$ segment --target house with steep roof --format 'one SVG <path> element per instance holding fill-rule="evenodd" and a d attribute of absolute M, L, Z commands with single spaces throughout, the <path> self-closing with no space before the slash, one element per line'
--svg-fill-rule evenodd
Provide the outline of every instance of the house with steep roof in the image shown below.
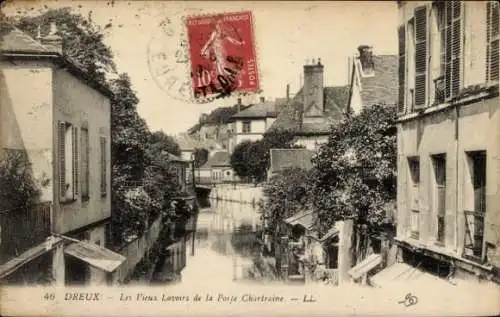
<path fill-rule="evenodd" d="M 196 169 L 196 177 L 197 183 L 208 183 L 212 184 L 217 183 L 229 182 L 237 180 L 237 176 L 231 166 L 230 161 L 230 153 L 226 151 L 217 151 L 212 153 L 211 153 L 206 163 L 202 166 Z"/>
<path fill-rule="evenodd" d="M 181 155 L 182 159 L 187 160 L 192 160 L 193 158 L 192 156 L 196 148 L 204 148 L 209 151 L 220 150 L 222 147 L 218 142 L 212 139 L 206 139 L 202 141 L 192 136 L 187 133 L 180 133 L 174 137 L 175 140 L 179 146 L 181 151 Z"/>
<path fill-rule="evenodd" d="M 272 126 L 278 115 L 278 111 L 283 103 L 283 99 L 272 101 L 266 101 L 264 97 L 261 97 L 259 103 L 250 106 L 243 110 L 238 112 L 232 116 L 233 124 L 234 138 L 233 147 L 244 141 L 255 141 L 260 140 L 268 129 Z M 241 104 L 241 98 L 237 101 Z"/>
<path fill-rule="evenodd" d="M 111 91 L 62 54 L 62 39 L 58 34 L 56 26 L 52 24 L 50 32 L 38 41 L 15 27 L 2 29 L 0 72 L 0 153 L 2 161 L 21 156 L 25 163 L 30 166 L 30 173 L 40 192 L 37 205 L 27 209 L 1 210 L 0 215 L 0 279 L 10 283 L 24 283 L 27 279 L 37 284 L 43 272 L 47 273 L 48 279 L 59 284 L 89 284 L 106 283 L 118 267 L 125 261 L 124 257 L 106 248 L 108 235 L 108 224 L 111 214 L 111 111 L 110 100 L 113 95 Z"/>
<path fill-rule="evenodd" d="M 350 92 L 348 102 L 348 107 L 356 114 L 360 112 L 363 107 L 379 104 L 386 105 L 395 105 L 398 97 L 398 59 L 397 55 L 373 55 L 372 47 L 365 45 L 360 45 L 356 56 L 349 58 L 349 80 L 348 80 Z"/>
<path fill-rule="evenodd" d="M 301 145 L 308 149 L 315 150 L 321 144 L 327 141 L 331 125 L 341 120 L 347 108 L 349 97 L 349 86 L 344 86 L 324 87 L 324 67 L 319 58 L 317 63 L 308 64 L 303 66 L 304 78 L 304 85 L 293 98 L 289 99 L 278 115 L 270 130 L 284 130 L 293 132 L 296 137 L 295 145 Z"/>

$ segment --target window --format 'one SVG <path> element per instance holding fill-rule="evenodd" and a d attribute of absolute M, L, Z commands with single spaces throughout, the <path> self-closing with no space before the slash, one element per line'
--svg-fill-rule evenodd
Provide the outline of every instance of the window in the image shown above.
<path fill-rule="evenodd" d="M 420 176 L 419 159 L 414 157 L 408 159 L 408 162 L 410 178 L 409 198 L 410 204 L 410 219 L 411 237 L 415 239 L 419 239 L 420 218 L 419 211 L 419 190 Z"/>
<path fill-rule="evenodd" d="M 434 171 L 434 200 L 433 204 L 435 213 L 437 216 L 437 235 L 436 239 L 438 243 L 445 244 L 445 219 L 446 197 L 446 154 L 440 154 L 438 155 L 433 155 L 432 160 Z"/>
<path fill-rule="evenodd" d="M 487 55 L 486 68 L 487 82 L 498 82 L 499 78 L 499 6 L 498 2 L 494 1 L 488 1 L 486 10 L 487 32 Z"/>
<path fill-rule="evenodd" d="M 399 46 L 398 77 L 399 92 L 398 95 L 398 112 L 402 114 L 405 110 L 404 96 L 405 90 L 405 56 L 406 38 L 405 34 L 406 30 L 404 25 L 400 25 L 398 29 Z"/>
<path fill-rule="evenodd" d="M 107 195 L 107 141 L 105 137 L 100 137 L 100 188 L 101 196 L 104 196 L 103 197 Z"/>
<path fill-rule="evenodd" d="M 486 211 L 486 151 L 467 152 L 470 182 L 470 189 L 464 193 L 470 198 L 469 200 L 472 202 L 464 212 L 465 218 L 465 232 L 464 255 L 475 260 L 480 261 L 484 261 L 483 243 L 484 245 L 484 215 Z"/>
<path fill-rule="evenodd" d="M 242 124 L 242 132 L 245 133 L 251 133 L 251 121 L 249 120 L 245 121 L 243 121 Z"/>
<path fill-rule="evenodd" d="M 59 184 L 60 202 L 73 201 L 78 194 L 78 157 L 77 128 L 72 126 L 70 123 L 60 121 L 58 124 L 58 148 Z"/>
<path fill-rule="evenodd" d="M 81 150 L 81 195 L 84 200 L 89 198 L 89 134 L 87 128 L 80 128 L 80 134 L 81 142 L 80 140 Z"/>
<path fill-rule="evenodd" d="M 446 99 L 458 96 L 461 85 L 461 58 L 462 28 L 461 17 L 462 3 L 459 1 L 448 1 L 443 3 L 444 9 L 444 17 L 445 23 L 444 28 L 442 31 L 445 38 L 444 66 L 445 96 Z"/>
<path fill-rule="evenodd" d="M 414 102 L 415 108 L 421 108 L 426 106 L 427 87 L 428 59 L 428 43 L 427 36 L 428 28 L 427 7 L 425 6 L 415 8 L 415 29 L 414 27 L 415 35 L 415 85 Z"/>
<path fill-rule="evenodd" d="M 445 67 L 446 33 L 445 24 L 446 26 L 445 13 L 445 2 L 434 2 L 432 6 L 431 36 L 429 54 L 430 54 L 431 72 L 430 77 L 434 83 L 430 87 L 430 95 L 433 97 L 432 104 L 442 104 L 445 100 L 445 80 L 444 82 Z"/>
<path fill-rule="evenodd" d="M 415 19 L 411 19 L 408 23 L 406 32 L 407 38 L 407 55 L 406 55 L 408 67 L 407 69 L 406 80 L 407 89 L 406 94 L 407 94 L 405 99 L 406 101 L 407 109 L 412 109 L 409 111 L 414 111 L 414 102 L 415 80 L 415 23 Z"/>

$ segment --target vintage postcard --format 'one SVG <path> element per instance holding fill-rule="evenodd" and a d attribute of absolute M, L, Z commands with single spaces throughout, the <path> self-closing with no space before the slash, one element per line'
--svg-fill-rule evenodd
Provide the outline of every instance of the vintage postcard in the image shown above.
<path fill-rule="evenodd" d="M 0 315 L 10 316 L 392 316 L 479 316 L 500 314 L 500 181 L 499 4 L 495 1 L 288 2 L 186 1 L 10 1 L 0 3 Z"/>

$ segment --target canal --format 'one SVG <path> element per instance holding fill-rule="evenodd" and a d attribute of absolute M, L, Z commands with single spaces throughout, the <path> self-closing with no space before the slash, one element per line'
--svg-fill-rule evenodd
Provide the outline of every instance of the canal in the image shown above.
<path fill-rule="evenodd" d="M 260 239 L 257 233 L 260 229 L 261 223 L 257 205 L 244 202 L 210 199 L 210 208 L 203 208 L 198 216 L 194 245 L 194 255 L 192 255 L 192 241 L 190 241 L 187 250 L 186 266 L 182 272 L 182 283 L 198 285 L 206 283 L 213 284 L 216 280 L 218 285 L 239 282 L 256 280 L 256 275 L 262 275 L 262 273 L 256 273 L 256 267 L 262 267 L 258 264 L 261 246 Z"/>

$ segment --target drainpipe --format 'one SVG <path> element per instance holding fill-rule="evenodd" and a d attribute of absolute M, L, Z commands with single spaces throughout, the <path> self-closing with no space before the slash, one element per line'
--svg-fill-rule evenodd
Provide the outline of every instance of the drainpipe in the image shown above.
<path fill-rule="evenodd" d="M 458 178 L 459 172 L 459 148 L 458 144 L 459 138 L 459 106 L 455 104 L 454 110 L 455 108 L 455 156 L 456 154 L 455 161 L 455 174 L 456 172 L 455 179 L 455 193 L 457 193 L 459 184 Z M 456 250 L 459 252 L 458 248 L 459 244 L 459 207 L 459 195 L 455 195 L 456 204 L 455 209 L 455 239 L 454 239 Z"/>

